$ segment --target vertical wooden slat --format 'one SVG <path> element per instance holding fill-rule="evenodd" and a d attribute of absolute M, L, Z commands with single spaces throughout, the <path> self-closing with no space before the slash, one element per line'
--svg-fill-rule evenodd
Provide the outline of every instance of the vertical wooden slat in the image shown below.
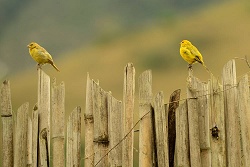
<path fill-rule="evenodd" d="M 211 76 L 211 80 L 209 83 L 210 105 L 211 109 L 210 110 L 210 134 L 211 154 L 211 166 L 218 166 L 225 167 L 226 165 L 226 161 L 225 136 L 225 132 L 224 105 L 224 101 L 223 90 L 222 86 L 219 82 L 218 79 L 213 76 Z M 211 133 L 212 133 L 211 129 L 216 126 L 217 126 L 219 130 L 219 138 L 213 137 Z"/>
<path fill-rule="evenodd" d="M 70 115 L 67 122 L 67 133 L 66 146 L 67 144 L 66 149 L 67 147 L 66 152 L 66 167 L 72 167 L 73 165 L 73 137 L 72 122 L 72 116 Z M 94 165 L 90 165 L 90 167 L 92 166 Z"/>
<path fill-rule="evenodd" d="M 45 140 L 44 138 L 40 136 L 42 133 L 41 132 L 43 131 L 43 134 L 46 136 L 46 142 L 39 142 L 39 144 L 41 143 L 42 145 L 39 145 L 39 164 L 47 164 L 51 161 L 49 160 L 50 154 L 50 77 L 39 68 L 38 69 L 38 106 L 39 118 L 39 122 L 38 126 L 39 126 L 39 139 L 43 139 Z M 40 149 L 42 150 L 46 150 L 46 154 L 48 153 L 48 155 L 45 155 L 44 153 L 40 153 Z M 42 161 L 48 161 L 48 163 L 46 162 L 40 163 L 40 159 Z M 41 148 L 44 146 L 45 146 L 45 148 Z M 49 145 L 44 145 L 44 144 L 48 144 Z M 46 132 L 46 133 L 44 132 L 45 130 Z"/>
<path fill-rule="evenodd" d="M 27 167 L 31 167 L 33 162 L 32 161 L 32 153 L 33 155 L 32 150 L 33 150 L 32 147 L 32 136 L 33 138 L 32 133 L 32 122 L 30 117 L 28 117 L 28 121 L 27 134 Z"/>
<path fill-rule="evenodd" d="M 15 133 L 15 139 L 14 164 L 15 167 L 22 167 L 27 165 L 27 143 L 28 119 L 28 115 L 29 103 L 25 103 L 21 106 L 20 106 L 17 112 L 16 126 Z"/>
<path fill-rule="evenodd" d="M 75 108 L 72 113 L 72 124 L 73 140 L 73 154 L 72 152 L 73 158 L 73 166 L 76 167 L 80 167 L 81 155 L 80 153 L 81 149 L 81 118 L 81 110 L 80 106 L 79 106 Z"/>
<path fill-rule="evenodd" d="M 178 107 L 176 111 L 176 146 L 175 157 L 175 161 L 176 167 L 188 167 L 190 166 L 190 162 L 189 141 L 189 133 L 188 120 L 187 101 L 186 101 Z"/>
<path fill-rule="evenodd" d="M 169 166 L 168 147 L 168 132 L 166 128 L 167 122 L 167 120 L 165 114 L 165 109 L 163 92 L 159 92 L 156 96 L 154 100 L 154 111 L 155 121 L 156 141 L 157 159 L 158 166 L 162 166 L 167 167 Z"/>
<path fill-rule="evenodd" d="M 84 115 L 85 125 L 85 157 L 84 166 L 88 166 L 90 167 L 94 165 L 94 145 L 93 141 L 94 139 L 94 129 L 93 110 L 93 99 L 92 95 L 93 89 L 93 80 L 90 79 L 89 74 L 87 74 L 86 93 L 86 107 Z"/>
<path fill-rule="evenodd" d="M 107 166 L 108 164 L 108 156 L 106 156 L 106 152 L 108 151 L 108 118 L 107 99 L 107 92 L 104 91 L 98 84 L 94 83 L 93 86 L 93 106 L 94 126 L 94 151 L 95 153 L 94 162 L 97 167 Z M 101 158 L 102 160 L 103 161 L 99 162 Z"/>
<path fill-rule="evenodd" d="M 208 93 L 208 84 L 206 83 L 200 82 L 202 81 L 197 80 L 197 89 L 196 96 L 199 98 L 197 99 L 198 105 L 197 107 L 199 119 L 199 136 L 200 140 L 201 158 L 201 162 L 203 167 L 210 167 L 211 165 L 211 160 L 210 141 L 210 132 L 209 121 L 210 111 L 210 107 L 209 102 L 210 104 Z"/>
<path fill-rule="evenodd" d="M 169 105 L 166 105 L 165 103 L 166 116 L 166 120 L 168 120 L 168 127 L 167 125 L 168 133 L 168 138 L 169 156 L 169 166 L 174 166 L 174 157 L 175 153 L 176 135 L 176 110 L 179 105 L 180 96 L 181 90 L 179 89 L 177 90 L 176 90 L 171 94 L 169 102 Z"/>
<path fill-rule="evenodd" d="M 64 142 L 65 136 L 64 132 L 65 112 L 65 86 L 63 82 L 59 85 L 56 85 L 56 80 L 55 78 L 52 82 L 52 117 L 51 121 L 52 125 L 52 162 L 53 166 L 58 166 L 63 167 L 65 163 Z"/>
<path fill-rule="evenodd" d="M 122 102 L 115 99 L 109 92 L 108 97 L 108 111 L 109 119 L 108 117 L 109 123 L 109 150 L 113 148 L 117 143 L 119 143 L 122 137 L 121 134 L 121 130 L 122 126 L 121 122 L 122 106 Z M 112 150 L 109 154 L 109 166 L 111 167 L 122 166 L 122 144 L 119 144 L 117 147 Z"/>
<path fill-rule="evenodd" d="M 32 116 L 32 165 L 33 167 L 37 167 L 38 166 L 37 162 L 38 163 L 37 157 L 38 153 L 38 109 L 36 104 L 33 109 Z"/>
<path fill-rule="evenodd" d="M 189 78 L 189 80 L 187 92 L 188 102 L 187 100 L 188 110 L 188 115 L 189 133 L 190 151 L 190 156 L 191 166 L 202 166 L 201 163 L 200 149 L 199 132 L 199 122 L 197 100 L 196 96 L 197 86 L 197 80 L 190 71 Z M 191 70 L 192 69 L 188 70 L 191 71 Z"/>
<path fill-rule="evenodd" d="M 1 109 L 2 127 L 2 154 L 2 166 L 5 167 L 9 166 L 13 166 L 14 162 L 14 158 L 13 143 L 14 142 L 13 135 L 13 123 L 12 108 L 11 99 L 10 86 L 10 82 L 6 80 L 7 81 L 4 81 L 1 87 L 0 102 L 1 100 Z"/>
<path fill-rule="evenodd" d="M 236 101 L 237 97 L 236 82 L 236 70 L 235 61 L 231 60 L 224 66 L 223 71 L 223 80 L 224 96 L 225 116 L 226 135 L 227 159 L 227 166 L 233 167 L 237 167 L 241 166 L 241 156 L 240 137 L 239 118 L 239 114 L 236 105 L 237 105 Z"/>
<path fill-rule="evenodd" d="M 140 123 L 139 146 L 139 166 L 142 167 L 149 167 L 153 166 L 153 161 L 154 163 L 153 156 L 153 148 L 154 146 L 153 141 L 153 137 L 152 116 L 152 108 L 151 104 L 152 100 L 152 74 L 150 70 L 148 70 L 144 72 L 139 76 L 139 116 L 140 118 L 144 117 L 143 118 Z M 146 116 L 144 115 L 147 114 Z"/>
<path fill-rule="evenodd" d="M 240 121 L 241 137 L 242 151 L 243 166 L 247 167 L 250 166 L 250 122 L 249 124 L 250 118 L 250 109 L 249 88 L 249 84 L 248 75 L 246 74 L 240 81 L 238 87 L 238 97 L 239 101 L 238 99 L 239 115 Z"/>
<path fill-rule="evenodd" d="M 124 76 L 123 95 L 123 103 L 122 122 L 122 126 L 123 124 L 122 131 L 122 136 L 124 136 L 130 131 L 133 126 L 134 103 L 135 83 L 135 69 L 132 63 L 128 63 L 124 69 Z M 134 137 L 134 133 L 130 133 L 122 143 L 122 162 L 123 166 L 130 167 L 134 166 L 133 165 L 133 147 Z"/>

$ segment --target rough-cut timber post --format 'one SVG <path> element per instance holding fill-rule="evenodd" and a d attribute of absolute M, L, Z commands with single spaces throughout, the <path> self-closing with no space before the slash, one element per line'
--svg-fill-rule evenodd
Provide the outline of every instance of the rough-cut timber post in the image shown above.
<path fill-rule="evenodd" d="M 152 123 L 153 125 L 152 118 L 152 104 L 151 106 L 152 98 L 152 74 L 150 70 L 143 72 L 139 77 L 139 117 L 142 118 L 141 123 L 140 121 L 139 148 L 139 163 L 140 167 L 152 167 L 154 162 L 153 157 L 154 153 L 153 155 L 154 150 L 153 149 L 154 145 L 153 140 L 153 128 Z"/>
<path fill-rule="evenodd" d="M 93 83 L 94 81 L 90 79 L 89 74 L 88 72 L 87 76 L 86 93 L 86 107 L 84 115 L 85 125 L 85 157 L 84 166 L 88 166 L 90 167 L 94 165 L 94 141 L 93 143 L 94 137 L 94 129 L 93 110 L 93 96 L 92 98 L 93 90 Z"/>
<path fill-rule="evenodd" d="M 107 98 L 107 92 L 104 91 L 98 84 L 94 83 L 93 86 L 93 106 L 94 126 L 94 149 L 95 155 L 94 160 L 95 166 L 100 167 L 104 167 L 108 166 L 108 156 L 106 156 L 106 154 L 108 150 L 109 139 L 108 138 L 108 117 Z M 102 159 L 101 163 L 100 159 Z"/>
<path fill-rule="evenodd" d="M 65 163 L 64 143 L 65 137 L 64 129 L 65 115 L 65 86 L 63 82 L 59 85 L 56 85 L 56 79 L 54 79 L 52 85 L 52 117 L 51 121 L 52 125 L 52 162 L 53 166 L 63 167 Z"/>
<path fill-rule="evenodd" d="M 169 167 L 174 166 L 174 158 L 175 152 L 176 134 L 176 110 L 179 105 L 180 96 L 181 90 L 179 89 L 177 90 L 176 90 L 171 94 L 169 102 L 169 105 L 165 104 L 166 116 L 166 120 L 168 120 L 168 127 L 167 125 L 168 132 L 168 136 L 169 158 Z"/>
<path fill-rule="evenodd" d="M 130 131 L 133 126 L 134 103 L 135 83 L 135 69 L 132 63 L 128 63 L 124 69 L 124 76 L 123 95 L 123 103 L 122 122 L 122 126 L 123 124 L 122 131 L 122 136 L 124 136 Z M 130 167 L 134 166 L 133 165 L 133 147 L 134 137 L 134 133 L 130 133 L 122 143 L 122 162 L 123 166 Z"/>
<path fill-rule="evenodd" d="M 190 158 L 189 145 L 189 137 L 188 116 L 187 105 L 187 101 L 186 101 L 178 107 L 176 111 L 176 143 L 175 160 L 175 166 L 178 167 L 182 167 L 186 166 L 189 167 L 190 165 L 190 161 L 189 156 Z"/>
<path fill-rule="evenodd" d="M 4 167 L 13 166 L 14 164 L 13 139 L 13 125 L 12 106 L 11 101 L 10 84 L 8 80 L 4 81 L 1 87 L 0 102 L 1 100 L 1 109 L 2 127 L 2 150 L 3 154 L 2 159 L 2 166 Z"/>
<path fill-rule="evenodd" d="M 28 121 L 27 134 L 27 167 L 31 167 L 32 165 L 32 153 L 33 155 L 32 150 L 32 122 L 30 117 L 28 117 Z"/>
<path fill-rule="evenodd" d="M 50 108 L 50 77 L 39 68 L 38 71 L 38 103 L 39 123 L 39 139 L 45 139 L 41 137 L 42 133 L 41 132 L 43 131 L 44 138 L 46 135 L 46 142 L 39 142 L 39 156 L 38 160 L 40 165 L 43 164 L 49 164 L 50 160 L 49 161 L 50 153 Z M 46 154 L 48 154 L 49 155 L 44 155 L 44 154 L 40 152 L 41 149 L 44 150 L 46 150 Z M 40 163 L 42 161 L 47 161 L 48 163 L 42 162 L 44 163 Z M 45 148 L 41 148 L 43 146 L 45 146 Z M 46 132 L 46 133 L 44 132 L 45 130 Z"/>
<path fill-rule="evenodd" d="M 188 115 L 189 133 L 190 151 L 190 156 L 191 166 L 202 166 L 201 163 L 200 149 L 199 132 L 199 120 L 197 104 L 196 90 L 197 88 L 197 78 L 194 77 L 191 71 L 191 69 L 189 69 L 190 73 L 188 77 L 189 80 L 187 92 L 188 102 L 187 100 L 188 108 Z"/>
<path fill-rule="evenodd" d="M 37 167 L 37 162 L 38 162 L 37 158 L 38 152 L 38 109 L 36 104 L 33 109 L 32 116 L 32 165 L 33 167 Z"/>
<path fill-rule="evenodd" d="M 241 166 L 241 153 L 240 138 L 239 117 L 239 113 L 236 106 L 237 102 L 236 103 L 237 98 L 236 81 L 236 70 L 235 61 L 231 60 L 224 66 L 223 71 L 223 80 L 224 96 L 225 116 L 226 135 L 227 165 L 228 166 L 233 167 L 237 167 Z"/>
<path fill-rule="evenodd" d="M 80 163 L 81 157 L 80 153 L 81 147 L 80 148 L 81 134 L 81 109 L 78 105 L 72 112 L 69 117 L 67 125 L 67 151 L 66 156 L 67 154 L 67 159 L 66 166 L 69 167 L 73 166 L 76 167 L 80 167 Z M 93 164 L 90 165 L 93 166 Z"/>
<path fill-rule="evenodd" d="M 165 109 L 163 92 L 159 92 L 156 96 L 154 100 L 154 113 L 155 131 L 156 137 L 155 135 L 156 141 L 157 160 L 157 162 L 158 166 L 161 167 L 162 166 L 167 167 L 169 166 L 168 147 L 168 133 L 166 125 L 167 125 L 167 120 L 165 114 Z"/>
<path fill-rule="evenodd" d="M 211 158 L 212 162 L 211 166 L 217 166 L 224 167 L 226 166 L 226 162 L 225 137 L 225 132 L 224 105 L 224 101 L 223 90 L 222 86 L 219 82 L 218 79 L 213 76 L 212 75 L 210 83 L 209 84 L 210 90 L 209 88 L 210 100 L 210 107 L 211 105 L 210 114 L 210 134 L 211 154 Z M 212 128 L 216 126 L 219 130 L 218 139 L 217 138 L 212 136 Z"/>
<path fill-rule="evenodd" d="M 20 166 L 20 167 L 27 166 L 27 139 L 28 121 L 28 117 L 29 103 L 25 103 L 21 106 L 20 106 L 17 112 L 16 126 L 15 135 L 15 142 L 14 161 L 14 165 L 15 167 Z"/>
<path fill-rule="evenodd" d="M 111 94 L 111 91 L 108 95 L 108 111 L 109 119 L 108 117 L 109 123 L 109 150 L 119 143 L 122 137 L 121 134 L 121 130 L 122 126 L 121 122 L 122 106 L 122 102 L 114 98 Z M 122 144 L 119 144 L 117 147 L 112 150 L 109 154 L 109 166 L 113 167 L 118 166 L 122 166 Z"/>
<path fill-rule="evenodd" d="M 249 124 L 250 118 L 250 109 L 249 88 L 249 84 L 248 75 L 246 74 L 240 81 L 238 87 L 238 99 L 241 99 L 239 100 L 238 101 L 239 112 L 240 120 L 240 128 L 242 133 L 241 134 L 242 151 L 243 155 L 242 156 L 243 162 L 243 166 L 247 167 L 250 166 L 250 122 Z"/>

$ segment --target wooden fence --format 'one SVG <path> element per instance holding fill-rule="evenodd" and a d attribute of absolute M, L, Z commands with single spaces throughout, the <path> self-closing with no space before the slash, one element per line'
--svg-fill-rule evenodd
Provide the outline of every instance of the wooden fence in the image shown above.
<path fill-rule="evenodd" d="M 124 73 L 123 101 L 119 101 L 113 97 L 111 92 L 104 91 L 99 84 L 87 76 L 86 99 L 86 107 L 84 115 L 85 125 L 85 155 L 81 154 L 81 108 L 76 106 L 65 123 L 65 88 L 63 82 L 57 85 L 55 78 L 52 82 L 52 88 L 50 92 L 50 78 L 42 70 L 38 69 L 38 101 L 32 112 L 32 116 L 29 116 L 29 103 L 24 103 L 13 115 L 11 102 L 10 85 L 9 81 L 4 81 L 1 88 L 1 113 L 3 129 L 2 167 L 15 166 L 52 166 L 59 167 L 63 166 L 72 167 L 82 166 L 91 167 L 105 167 L 109 166 L 116 167 L 122 166 L 127 167 L 133 166 L 133 161 L 139 161 L 139 167 L 150 167 L 154 166 L 165 167 L 180 166 L 204 167 L 208 166 L 219 167 L 225 166 L 236 167 L 242 166 L 246 167 L 250 166 L 250 128 L 249 83 L 247 74 L 236 81 L 236 70 L 235 61 L 231 60 L 224 66 L 222 76 L 222 85 L 212 74 L 209 82 L 202 82 L 189 71 L 189 75 L 187 79 L 187 95 L 186 99 L 180 99 L 180 90 L 174 91 L 168 102 L 164 102 L 164 95 L 162 91 L 153 95 L 152 88 L 152 75 L 150 70 L 143 72 L 139 77 L 138 83 L 139 87 L 139 120 L 134 123 L 135 75 L 135 69 L 130 62 L 125 68 Z M 135 126 L 140 125 L 139 132 L 139 160 L 133 160 Z M 82 159 L 84 163 L 80 164 Z"/>

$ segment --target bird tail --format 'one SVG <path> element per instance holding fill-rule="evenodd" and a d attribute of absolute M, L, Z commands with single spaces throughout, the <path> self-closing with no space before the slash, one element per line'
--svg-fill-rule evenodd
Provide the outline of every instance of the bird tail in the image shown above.
<path fill-rule="evenodd" d="M 51 63 L 52 67 L 53 66 L 59 73 L 60 71 L 56 66 L 54 63 Z"/>
<path fill-rule="evenodd" d="M 212 74 L 210 70 L 208 69 L 204 63 L 202 64 L 204 68 L 205 68 L 208 73 Z"/>

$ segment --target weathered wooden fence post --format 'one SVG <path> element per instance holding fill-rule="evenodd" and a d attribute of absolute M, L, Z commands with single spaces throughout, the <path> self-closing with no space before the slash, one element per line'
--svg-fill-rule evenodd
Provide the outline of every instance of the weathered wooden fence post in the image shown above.
<path fill-rule="evenodd" d="M 51 96 L 52 102 L 52 117 L 51 121 L 52 125 L 52 162 L 53 166 L 63 167 L 65 163 L 64 143 L 65 137 L 64 129 L 65 115 L 65 86 L 63 82 L 59 85 L 57 87 L 56 83 L 56 79 L 54 79 L 52 85 L 52 98 Z"/>
<path fill-rule="evenodd" d="M 122 130 L 122 136 L 124 136 L 130 131 L 133 126 L 134 103 L 135 81 L 135 69 L 132 63 L 128 63 L 125 68 L 124 71 L 124 77 L 123 96 L 123 103 L 122 122 L 123 127 Z M 122 162 L 123 166 L 130 167 L 134 166 L 133 165 L 133 147 L 134 137 L 134 133 L 130 133 L 122 143 Z"/>
<path fill-rule="evenodd" d="M 152 167 L 154 162 L 153 155 L 154 150 L 153 135 L 153 130 L 152 123 L 153 125 L 152 118 L 152 104 L 151 106 L 152 100 L 152 74 L 150 70 L 148 70 L 144 72 L 139 76 L 138 84 L 139 82 L 139 117 L 142 119 L 140 123 L 139 144 L 139 163 L 140 167 Z"/>
<path fill-rule="evenodd" d="M 72 111 L 68 119 L 67 126 L 67 139 L 66 162 L 66 167 L 80 167 L 81 157 L 80 151 L 81 149 L 80 143 L 81 141 L 81 108 L 78 106 Z"/>
<path fill-rule="evenodd" d="M 122 138 L 121 132 L 122 126 L 121 122 L 122 106 L 122 102 L 118 100 L 113 97 L 112 96 L 111 91 L 108 95 L 108 111 L 109 119 L 108 117 L 109 125 L 109 150 L 113 148 L 117 143 L 119 143 Z M 109 166 L 112 167 L 122 166 L 122 144 L 120 143 L 119 145 L 110 152 L 108 157 L 109 159 Z"/>
<path fill-rule="evenodd" d="M 94 149 L 95 155 L 94 160 L 95 166 L 100 167 L 104 167 L 108 166 L 108 156 L 106 156 L 106 154 L 108 150 L 109 139 L 108 138 L 108 118 L 107 99 L 107 92 L 105 92 L 97 83 L 93 83 L 93 106 L 94 126 Z M 101 163 L 99 163 L 99 160 L 105 156 L 105 158 L 103 158 Z"/>
<path fill-rule="evenodd" d="M 238 101 L 239 114 L 240 122 L 241 140 L 242 148 L 242 158 L 243 166 L 247 167 L 250 166 L 250 122 L 249 124 L 250 118 L 250 108 L 249 89 L 249 83 L 248 76 L 247 74 L 239 81 L 238 90 L 238 99 L 241 99 L 239 100 Z"/>
<path fill-rule="evenodd" d="M 86 93 L 86 107 L 84 115 L 85 125 L 85 157 L 84 166 L 89 167 L 94 166 L 94 141 L 93 143 L 94 137 L 94 128 L 93 109 L 93 83 L 94 81 L 90 79 L 89 74 L 87 74 Z"/>
<path fill-rule="evenodd" d="M 190 80 L 189 81 L 188 85 L 187 94 L 188 102 L 187 100 L 188 110 L 188 114 L 189 134 L 190 152 L 190 156 L 191 166 L 202 166 L 201 163 L 200 148 L 199 129 L 199 124 L 198 107 L 196 94 L 197 84 L 197 80 L 193 75 L 191 71 L 188 76 Z M 192 69 L 189 69 L 190 72 Z"/>
<path fill-rule="evenodd" d="M 236 106 L 237 105 L 236 98 L 237 100 L 236 79 L 236 70 L 235 61 L 231 60 L 224 66 L 223 71 L 223 79 L 224 97 L 225 115 L 226 135 L 227 165 L 228 166 L 233 167 L 237 167 L 241 166 L 241 153 L 240 138 L 239 117 L 239 113 Z"/>
<path fill-rule="evenodd" d="M 166 117 L 163 92 L 159 92 L 156 96 L 154 100 L 154 111 L 155 133 L 157 156 L 157 163 L 159 167 L 168 167 L 169 165 L 168 146 L 168 136 L 167 121 Z"/>
<path fill-rule="evenodd" d="M 50 77 L 39 68 L 38 71 L 38 105 L 39 121 L 38 125 L 39 133 L 39 160 L 39 165 L 48 165 L 50 162 L 50 114 Z M 45 151 L 46 152 L 41 152 L 41 151 Z"/>
<path fill-rule="evenodd" d="M 27 166 L 27 151 L 28 153 L 27 147 L 27 143 L 28 125 L 28 115 L 29 105 L 28 103 L 24 103 L 22 106 L 21 105 L 17 111 L 17 115 L 15 133 L 15 139 L 14 162 L 14 166 L 16 167 L 20 167 Z"/>
<path fill-rule="evenodd" d="M 37 157 L 38 153 L 38 109 L 36 104 L 33 109 L 32 116 L 32 165 L 33 167 L 37 167 L 37 165 L 38 159 L 37 161 L 38 155 Z"/>
<path fill-rule="evenodd" d="M 225 167 L 226 165 L 226 158 L 225 137 L 225 132 L 224 103 L 224 97 L 223 88 L 221 84 L 219 83 L 218 79 L 213 76 L 212 76 L 210 81 L 209 82 L 210 105 L 210 126 L 209 124 L 210 130 L 210 134 L 211 154 L 211 167 L 216 166 Z M 219 130 L 218 139 L 214 137 L 211 135 L 213 127 L 217 127 Z"/>
<path fill-rule="evenodd" d="M 2 159 L 2 166 L 5 167 L 10 166 L 10 167 L 14 165 L 14 157 L 13 153 L 14 153 L 13 149 L 13 144 L 14 140 L 13 135 L 13 125 L 14 127 L 13 121 L 12 108 L 11 99 L 10 86 L 10 82 L 6 80 L 7 81 L 4 81 L 1 87 L 1 93 L 0 97 L 1 105 L 1 115 L 3 128 L 2 135 L 3 133 L 2 140 L 2 150 L 3 154 Z"/>

